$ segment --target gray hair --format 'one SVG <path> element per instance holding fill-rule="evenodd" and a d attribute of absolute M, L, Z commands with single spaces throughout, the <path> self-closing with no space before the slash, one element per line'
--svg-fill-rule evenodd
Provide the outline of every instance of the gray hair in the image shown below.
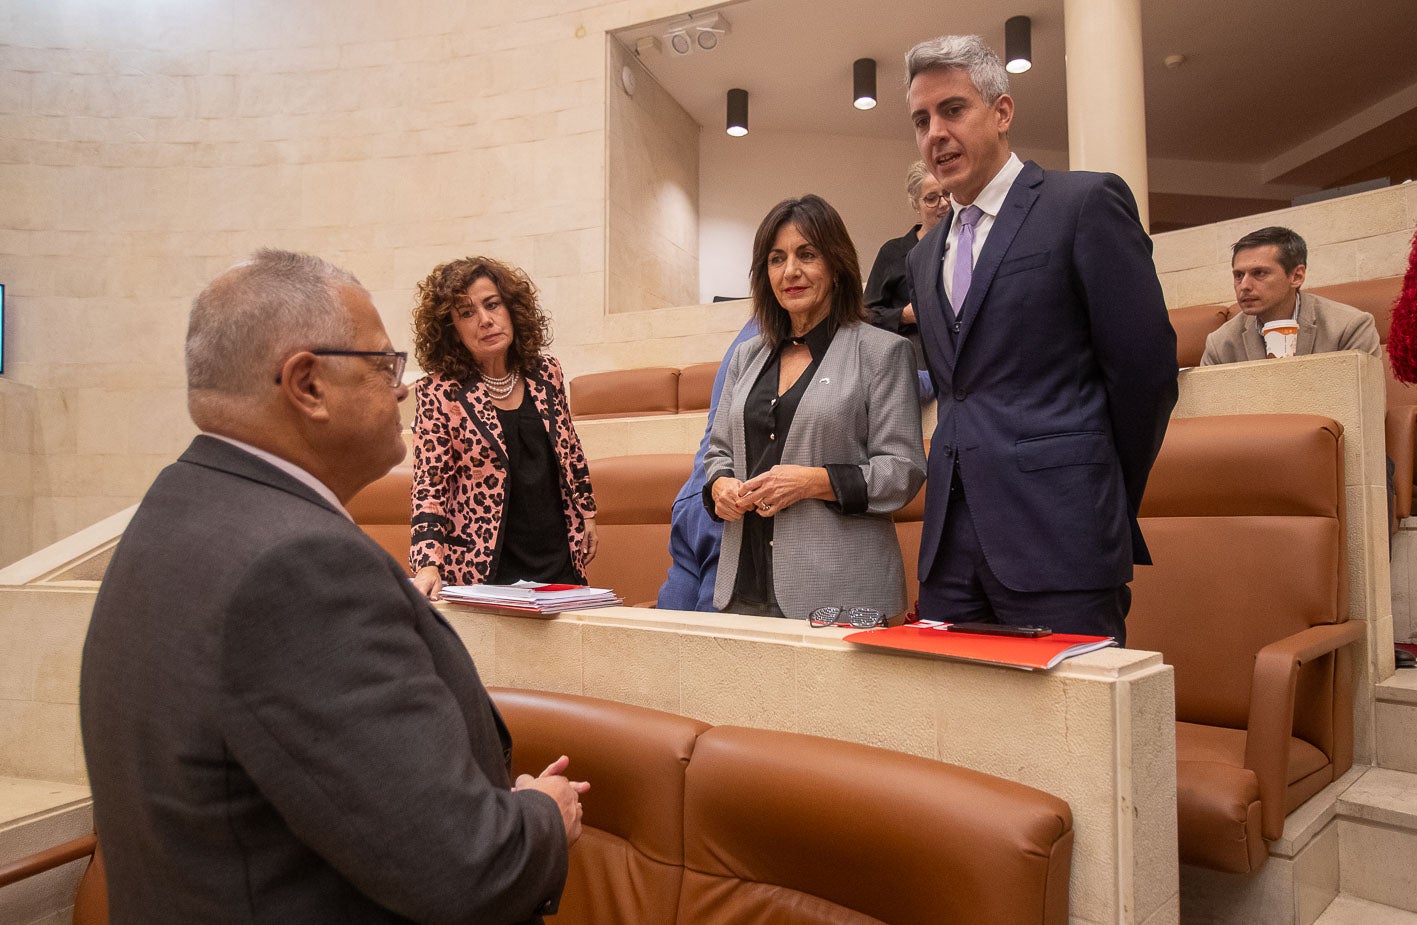
<path fill-rule="evenodd" d="M 908 169 L 906 190 L 912 207 L 917 207 L 920 200 L 921 190 L 926 179 L 933 177 L 923 160 L 918 160 Z"/>
<path fill-rule="evenodd" d="M 960 69 L 966 71 L 984 102 L 990 106 L 1009 91 L 1008 74 L 996 53 L 978 35 L 948 35 L 918 43 L 906 54 L 907 88 L 920 72 L 941 69 Z"/>
<path fill-rule="evenodd" d="M 194 300 L 189 319 L 185 355 L 189 391 L 203 390 L 243 397 L 274 381 L 280 364 L 288 356 L 303 349 L 348 347 L 354 336 L 354 323 L 339 298 L 338 289 L 343 286 L 363 287 L 351 273 L 314 256 L 264 248 L 214 279 Z"/>

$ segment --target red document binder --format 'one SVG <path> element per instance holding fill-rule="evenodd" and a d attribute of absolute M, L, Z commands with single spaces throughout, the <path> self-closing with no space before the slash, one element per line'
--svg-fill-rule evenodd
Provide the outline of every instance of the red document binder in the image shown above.
<path fill-rule="evenodd" d="M 843 637 L 846 641 L 867 646 L 1030 670 L 1049 670 L 1066 658 L 1117 645 L 1114 638 L 1088 635 L 1056 634 L 1038 638 L 1027 638 L 959 633 L 952 633 L 933 625 L 906 624 L 894 627 L 861 631 Z"/>

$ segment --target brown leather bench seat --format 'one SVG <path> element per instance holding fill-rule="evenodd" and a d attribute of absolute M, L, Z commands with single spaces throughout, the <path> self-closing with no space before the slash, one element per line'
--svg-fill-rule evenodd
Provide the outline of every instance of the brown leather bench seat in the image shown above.
<path fill-rule="evenodd" d="M 713 382 L 720 363 L 714 360 L 682 367 L 648 367 L 606 371 L 576 376 L 569 382 L 568 397 L 573 417 L 577 420 L 703 412 L 709 409 Z"/>
<path fill-rule="evenodd" d="M 1072 813 L 1064 801 L 1030 787 L 930 759 L 812 736 L 704 723 L 659 711 L 576 695 L 497 688 L 493 695 L 512 733 L 514 773 L 536 773 L 562 753 L 571 756 L 571 775 L 592 781 L 584 802 L 584 834 L 572 851 L 568 881 L 555 922 L 565 925 L 600 923 L 689 923 L 703 925 L 770 921 L 787 925 L 975 925 L 979 923 L 1066 923 L 1072 846 Z"/>
<path fill-rule="evenodd" d="M 1129 646 L 1160 651 L 1175 670 L 1179 852 L 1183 862 L 1231 872 L 1252 872 L 1266 861 L 1266 841 L 1280 837 L 1286 815 L 1346 771 L 1352 764 L 1353 729 L 1350 643 L 1362 637 L 1362 624 L 1348 623 L 1344 528 L 1343 432 L 1339 423 L 1320 416 L 1268 414 L 1175 419 L 1171 422 L 1142 506 L 1141 525 L 1155 564 L 1135 570 L 1133 607 L 1127 621 Z"/>

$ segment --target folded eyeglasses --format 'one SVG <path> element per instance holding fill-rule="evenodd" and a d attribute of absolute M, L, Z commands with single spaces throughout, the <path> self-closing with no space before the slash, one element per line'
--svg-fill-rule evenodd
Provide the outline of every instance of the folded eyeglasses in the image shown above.
<path fill-rule="evenodd" d="M 905 613 L 888 616 L 873 608 L 859 607 L 844 608 L 839 606 L 824 606 L 813 610 L 808 617 L 809 625 L 817 628 L 832 626 L 866 629 L 901 625 L 909 621 L 913 614 L 909 615 Z"/>

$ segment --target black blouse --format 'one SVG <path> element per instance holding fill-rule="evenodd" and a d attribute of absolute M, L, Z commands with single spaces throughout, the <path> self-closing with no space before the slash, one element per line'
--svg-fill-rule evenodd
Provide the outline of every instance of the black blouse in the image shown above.
<path fill-rule="evenodd" d="M 781 462 L 782 448 L 788 437 L 800 403 L 835 335 L 835 329 L 827 319 L 799 338 L 789 338 L 773 353 L 749 391 L 744 407 L 744 431 L 747 480 L 768 471 Z M 750 511 L 744 515 L 738 570 L 732 600 L 759 608 L 777 609 L 772 577 L 773 519 Z M 837 500 L 827 505 L 843 514 L 864 514 L 868 505 L 864 475 L 857 465 L 823 463 Z M 793 385 L 779 396 L 777 392 L 782 350 L 793 344 L 805 344 L 812 360 Z M 712 494 L 715 479 L 705 486 L 703 498 L 708 511 L 717 520 Z"/>
<path fill-rule="evenodd" d="M 864 294 L 869 320 L 873 326 L 907 337 L 911 342 L 915 352 L 917 369 L 926 370 L 923 347 L 918 325 L 914 323 L 902 323 L 903 308 L 910 303 L 907 269 L 907 257 L 918 242 L 917 234 L 922 225 L 917 224 L 903 236 L 889 240 L 882 245 L 869 275 Z"/>
<path fill-rule="evenodd" d="M 508 457 L 508 488 L 503 523 L 501 551 L 488 583 L 506 584 L 521 580 L 555 583 L 583 583 L 583 577 L 576 573 L 570 554 L 569 532 L 561 496 L 560 469 L 543 422 L 529 393 L 525 388 L 522 403 L 514 410 L 496 409 Z"/>

